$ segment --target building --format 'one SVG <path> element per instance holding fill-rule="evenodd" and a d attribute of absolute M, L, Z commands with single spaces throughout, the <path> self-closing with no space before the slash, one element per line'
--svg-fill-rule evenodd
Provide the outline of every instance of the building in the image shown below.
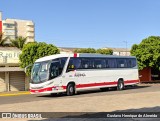
<path fill-rule="evenodd" d="M 81 48 L 75 48 L 63 47 L 59 47 L 57 48 L 61 51 L 59 52 L 63 54 L 68 53 L 74 53 L 74 50 L 79 49 L 83 49 Z"/>
<path fill-rule="evenodd" d="M 139 71 L 140 82 L 146 82 L 144 83 L 148 82 L 146 83 L 154 82 L 158 82 L 159 84 L 160 80 L 160 70 L 158 69 L 153 68 L 149 67 L 145 67 L 145 68 Z"/>
<path fill-rule="evenodd" d="M 0 47 L 0 92 L 9 91 L 21 91 L 28 90 L 29 88 L 29 76 L 28 78 L 25 74 L 24 69 L 20 68 L 19 65 L 19 56 L 21 52 L 22 51 L 15 47 Z M 3 34 L 3 37 L 7 37 L 11 39 L 14 39 L 19 36 L 26 37 L 27 39 L 26 43 L 27 42 L 34 42 L 35 40 L 35 27 L 33 22 L 29 20 L 11 19 L 2 20 L 2 14 L 0 11 L 0 32 L 4 33 Z M 9 40 L 8 38 L 8 42 L 10 42 Z"/>
<path fill-rule="evenodd" d="M 106 47 L 101 49 L 112 49 L 113 51 L 113 55 L 124 56 L 130 56 L 131 55 L 130 50 L 129 48 L 114 48 Z"/>
<path fill-rule="evenodd" d="M 34 42 L 35 40 L 35 27 L 33 21 L 29 20 L 12 19 L 8 19 L 8 18 L 4 20 L 2 20 L 2 12 L 0 12 L 0 32 L 3 32 L 4 36 L 5 37 L 9 37 L 10 39 L 14 39 L 19 36 L 25 37 L 27 38 L 27 42 Z"/>
<path fill-rule="evenodd" d="M 130 56 L 130 49 L 122 48 L 112 48 L 106 47 L 101 49 L 112 49 L 113 51 L 113 55 L 124 56 Z M 74 50 L 79 49 L 83 49 L 81 48 L 71 48 L 63 47 L 59 47 L 61 53 L 74 53 Z"/>
<path fill-rule="evenodd" d="M 21 52 L 22 51 L 15 47 L 0 47 L 0 92 L 9 91 L 21 91 L 28 90 L 29 86 L 29 77 L 26 76 L 23 69 L 19 67 L 19 56 Z"/>

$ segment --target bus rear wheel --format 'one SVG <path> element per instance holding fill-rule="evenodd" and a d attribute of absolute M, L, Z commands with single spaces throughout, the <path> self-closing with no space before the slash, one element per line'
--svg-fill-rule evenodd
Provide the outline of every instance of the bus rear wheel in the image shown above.
<path fill-rule="evenodd" d="M 67 89 L 67 95 L 70 96 L 74 95 L 75 93 L 75 86 L 72 84 L 68 84 Z"/>
<path fill-rule="evenodd" d="M 117 90 L 123 90 L 124 88 L 124 84 L 123 80 L 119 80 L 117 86 Z"/>

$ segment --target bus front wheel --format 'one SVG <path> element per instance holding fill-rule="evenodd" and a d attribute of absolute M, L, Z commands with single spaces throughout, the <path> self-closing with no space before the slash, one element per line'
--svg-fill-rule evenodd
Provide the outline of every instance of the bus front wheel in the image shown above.
<path fill-rule="evenodd" d="M 67 95 L 70 96 L 74 95 L 75 93 L 75 86 L 72 84 L 68 84 L 67 89 Z"/>
<path fill-rule="evenodd" d="M 121 80 L 119 80 L 117 86 L 117 90 L 123 90 L 124 88 L 124 82 Z"/>

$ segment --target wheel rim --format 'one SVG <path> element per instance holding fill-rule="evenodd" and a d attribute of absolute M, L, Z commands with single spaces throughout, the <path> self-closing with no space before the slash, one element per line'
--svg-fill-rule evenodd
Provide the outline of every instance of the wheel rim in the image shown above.
<path fill-rule="evenodd" d="M 73 93 L 73 89 L 74 90 L 72 86 L 69 88 L 70 93 Z"/>
<path fill-rule="evenodd" d="M 123 83 L 121 82 L 119 82 L 119 89 L 123 89 Z"/>

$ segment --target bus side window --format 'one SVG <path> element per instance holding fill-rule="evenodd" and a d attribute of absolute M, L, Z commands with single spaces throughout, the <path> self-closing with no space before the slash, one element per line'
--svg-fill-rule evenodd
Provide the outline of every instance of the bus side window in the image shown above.
<path fill-rule="evenodd" d="M 109 68 L 117 68 L 116 59 L 108 59 L 108 64 Z"/>
<path fill-rule="evenodd" d="M 59 72 L 61 75 L 62 72 L 67 59 L 68 58 L 59 58 L 60 65 L 59 68 Z"/>
<path fill-rule="evenodd" d="M 67 68 L 67 72 L 74 70 L 74 68 L 73 59 L 70 58 Z"/>
<path fill-rule="evenodd" d="M 95 68 L 106 68 L 106 64 L 105 59 L 95 59 Z"/>
<path fill-rule="evenodd" d="M 67 68 L 67 72 L 72 71 L 76 69 L 80 69 L 81 67 L 81 59 L 77 58 L 70 58 L 69 63 Z"/>
<path fill-rule="evenodd" d="M 109 68 L 108 58 L 107 60 L 106 58 L 106 68 Z"/>
<path fill-rule="evenodd" d="M 132 69 L 134 66 L 135 68 L 137 64 L 136 63 L 136 59 L 131 59 L 132 61 Z"/>
<path fill-rule="evenodd" d="M 134 59 L 127 59 L 127 66 L 128 68 L 132 68 L 136 66 L 136 59 L 132 58 Z"/>
<path fill-rule="evenodd" d="M 91 68 L 89 67 L 90 63 L 89 59 L 82 59 L 82 68 L 84 69 L 86 69 Z"/>
<path fill-rule="evenodd" d="M 60 65 L 60 64 L 57 60 L 56 62 L 52 62 L 50 66 L 50 71 L 49 78 L 52 79 L 60 75 L 61 74 Z"/>
<path fill-rule="evenodd" d="M 94 58 L 89 58 L 90 62 L 90 66 L 89 64 L 90 69 L 94 69 L 95 67 L 94 62 Z"/>
<path fill-rule="evenodd" d="M 127 66 L 126 59 L 117 59 L 117 64 L 118 68 L 126 68 Z"/>
<path fill-rule="evenodd" d="M 131 59 L 127 59 L 127 66 L 128 68 L 132 68 L 132 63 Z"/>
<path fill-rule="evenodd" d="M 75 69 L 81 69 L 81 59 L 78 58 L 74 58 L 74 61 Z"/>
<path fill-rule="evenodd" d="M 67 58 L 60 58 L 60 63 L 62 68 L 63 68 L 66 62 Z"/>

